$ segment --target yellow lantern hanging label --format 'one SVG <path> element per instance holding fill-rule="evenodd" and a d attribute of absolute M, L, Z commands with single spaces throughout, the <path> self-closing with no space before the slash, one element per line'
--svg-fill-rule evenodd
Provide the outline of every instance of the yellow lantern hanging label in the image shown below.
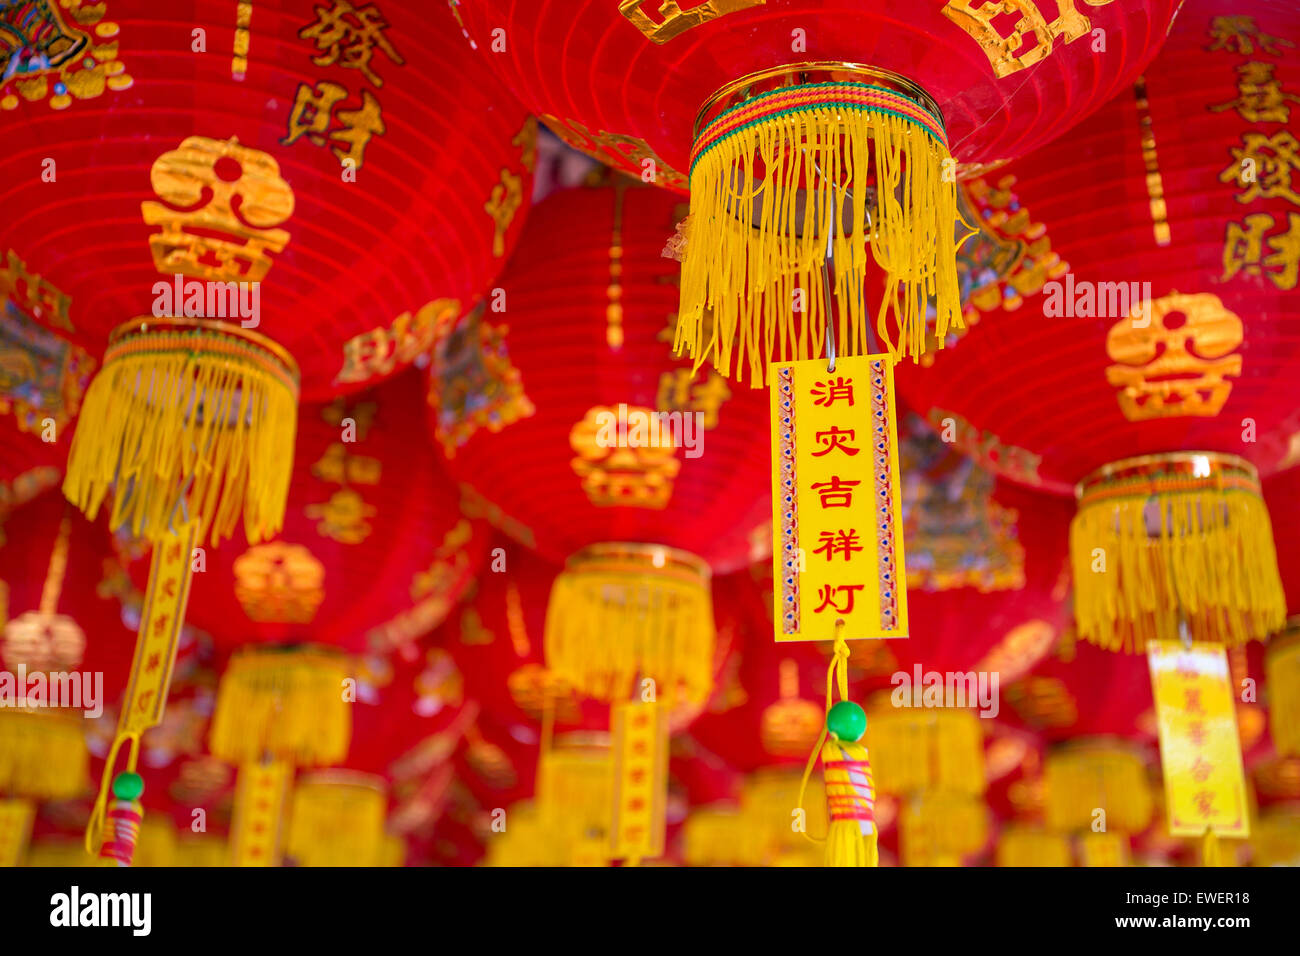
<path fill-rule="evenodd" d="M 831 372 L 823 359 L 771 365 L 775 637 L 777 642 L 834 640 L 841 621 L 843 639 L 908 637 L 900 483 L 892 359 L 882 354 L 839 358 Z"/>
<path fill-rule="evenodd" d="M 668 758 L 668 706 L 659 702 L 622 702 L 611 708 L 612 751 L 615 764 L 614 770 L 613 819 L 611 829 L 611 858 L 635 861 L 664 855 Z"/>
<path fill-rule="evenodd" d="M 1147 647 L 1158 726 L 1166 794 L 1168 827 L 1170 836 L 1201 836 L 1212 830 L 1218 837 L 1249 837 L 1249 809 L 1227 657 L 1223 646 L 1199 642 L 1186 645 L 1177 641 L 1147 641 Z"/>
<path fill-rule="evenodd" d="M 142 611 L 130 679 L 123 703 L 118 729 L 118 736 L 138 735 L 162 721 L 177 650 L 184 622 L 191 581 L 191 561 L 198 522 L 188 522 L 177 531 L 162 538 L 154 546 L 150 575 Z"/>
<path fill-rule="evenodd" d="M 293 771 L 292 764 L 280 761 L 250 761 L 240 765 L 230 837 L 231 865 L 239 867 L 278 866 L 284 808 Z"/>

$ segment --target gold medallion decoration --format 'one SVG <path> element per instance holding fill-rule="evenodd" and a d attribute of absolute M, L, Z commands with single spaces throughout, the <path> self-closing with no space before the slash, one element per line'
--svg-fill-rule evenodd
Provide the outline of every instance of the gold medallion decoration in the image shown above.
<path fill-rule="evenodd" d="M 611 432 L 611 422 L 618 422 L 620 409 L 597 406 L 589 410 L 581 421 L 574 425 L 570 433 L 570 443 L 577 456 L 571 462 L 574 473 L 581 480 L 583 489 L 593 504 L 604 507 L 612 506 L 664 509 L 671 499 L 674 480 L 682 467 L 672 440 L 656 442 L 647 434 L 644 441 L 634 441 L 635 432 L 629 432 L 627 441 L 622 443 L 607 440 Z M 638 406 L 622 406 L 624 423 L 657 422 L 654 410 Z"/>
<path fill-rule="evenodd" d="M 1214 416 L 1221 410 L 1233 387 L 1228 378 L 1241 376 L 1243 357 L 1235 351 L 1243 342 L 1242 320 L 1226 308 L 1218 297 L 1210 293 L 1190 294 L 1173 293 L 1150 302 L 1150 322 L 1144 314 L 1146 303 L 1142 303 L 1110 329 L 1106 343 L 1108 356 L 1118 364 L 1106 368 L 1107 381 L 1120 389 L 1117 396 L 1122 413 L 1130 422 L 1174 416 Z M 1166 320 L 1176 316 L 1182 319 L 1177 323 Z"/>
<path fill-rule="evenodd" d="M 324 598 L 325 567 L 305 546 L 283 542 L 274 542 L 251 547 L 233 563 L 236 597 L 251 621 L 263 622 L 310 623 Z"/>
<path fill-rule="evenodd" d="M 281 253 L 290 240 L 290 233 L 277 227 L 294 213 L 294 196 L 275 159 L 263 151 L 239 145 L 237 138 L 227 141 L 192 135 L 156 160 L 151 170 L 151 184 L 162 202 L 146 201 L 141 206 L 145 224 L 162 226 L 162 231 L 149 236 L 156 270 L 166 275 L 179 274 L 212 281 L 262 281 L 272 265 L 271 253 Z M 229 237 L 216 239 L 214 232 Z"/>

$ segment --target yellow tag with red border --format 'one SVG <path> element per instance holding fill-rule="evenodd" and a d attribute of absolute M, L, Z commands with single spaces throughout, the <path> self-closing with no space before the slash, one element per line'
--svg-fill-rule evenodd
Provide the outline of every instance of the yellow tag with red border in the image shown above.
<path fill-rule="evenodd" d="M 134 659 L 118 725 L 118 735 L 137 735 L 162 722 L 177 651 L 184 622 L 192 577 L 191 562 L 198 524 L 192 521 L 157 541 L 154 546 L 149 579 L 141 615 Z"/>
<path fill-rule="evenodd" d="M 668 707 L 660 702 L 622 702 L 611 707 L 612 753 L 614 763 L 613 786 L 613 816 L 611 830 L 611 858 L 635 861 L 663 855 L 665 842 L 668 757 Z"/>
<path fill-rule="evenodd" d="M 897 435 L 892 358 L 885 354 L 838 358 L 833 373 L 822 359 L 770 365 L 772 424 L 775 641 L 832 641 L 842 620 L 844 639 L 908 637 L 908 628 Z"/>
<path fill-rule="evenodd" d="M 1220 837 L 1249 837 L 1249 807 L 1228 661 L 1224 646 L 1206 643 L 1184 644 L 1178 641 L 1147 641 L 1147 649 L 1158 725 L 1167 809 L 1169 835 L 1200 837 L 1210 828 Z"/>
<path fill-rule="evenodd" d="M 239 769 L 229 841 L 232 865 L 237 867 L 278 866 L 284 813 L 293 767 L 288 762 L 268 761 L 243 763 Z"/>

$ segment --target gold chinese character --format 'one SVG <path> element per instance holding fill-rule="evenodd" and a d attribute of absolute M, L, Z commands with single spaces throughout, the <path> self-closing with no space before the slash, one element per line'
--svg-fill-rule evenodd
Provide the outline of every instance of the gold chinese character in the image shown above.
<path fill-rule="evenodd" d="M 536 117 L 530 115 L 525 121 L 524 125 L 512 140 L 512 145 L 518 146 L 521 152 L 520 163 L 527 172 L 533 172 L 535 168 L 537 153 L 538 122 Z"/>
<path fill-rule="evenodd" d="M 317 21 L 298 32 L 301 38 L 314 40 L 322 55 L 313 58 L 312 62 L 319 66 L 329 66 L 337 63 L 346 68 L 359 69 L 376 88 L 383 87 L 383 81 L 371 68 L 370 63 L 376 47 L 397 65 L 404 65 L 404 61 L 382 32 L 389 26 L 374 5 L 357 8 L 346 0 L 335 0 L 333 8 L 316 7 Z"/>
<path fill-rule="evenodd" d="M 294 105 L 290 110 L 288 134 L 280 140 L 282 145 L 291 145 L 304 135 L 315 145 L 324 146 L 326 139 L 347 144 L 346 150 L 336 146 L 331 152 L 343 163 L 350 162 L 358 169 L 363 165 L 365 147 L 373 135 L 382 135 L 386 130 L 377 99 L 367 90 L 361 91 L 362 107 L 357 110 L 339 110 L 337 117 L 343 127 L 331 130 L 334 108 L 347 94 L 346 88 L 338 84 L 322 81 L 314 89 L 303 83 L 299 84 Z"/>
<path fill-rule="evenodd" d="M 377 416 L 378 406 L 373 402 L 360 402 L 352 404 L 340 397 L 321 411 L 321 419 L 330 425 L 342 427 L 345 419 L 351 418 L 355 424 L 357 440 L 362 441 L 366 439 L 369 429 Z"/>
<path fill-rule="evenodd" d="M 312 474 L 320 480 L 340 484 L 354 483 L 371 485 L 378 484 L 382 473 L 382 463 L 376 458 L 348 453 L 344 444 L 340 442 L 335 442 L 329 446 L 325 453 L 311 467 Z"/>
<path fill-rule="evenodd" d="M 732 395 L 724 378 L 713 370 L 707 370 L 704 381 L 695 383 L 695 371 L 688 368 L 679 368 L 661 373 L 656 400 L 656 407 L 661 411 L 699 412 L 703 414 L 702 427 L 708 429 L 717 428 L 720 406 Z"/>
<path fill-rule="evenodd" d="M 1054 40 L 1060 36 L 1066 45 L 1091 32 L 1091 20 L 1075 8 L 1075 0 L 1056 0 L 1057 18 L 1049 22 L 1042 13 L 1036 0 L 1001 0 L 995 3 L 984 0 L 949 0 L 941 12 L 975 40 L 988 57 L 996 77 L 1002 78 L 1040 62 L 1052 53 Z M 1088 5 L 1095 7 L 1107 5 L 1113 0 L 1084 0 Z M 1003 34 L 994 22 L 1006 23 L 1011 31 Z M 1032 34 L 1033 42 L 1024 53 L 1019 52 Z M 1015 17 L 1015 21 L 1003 20 L 1004 16 Z"/>
<path fill-rule="evenodd" d="M 318 520 L 317 531 L 323 537 L 327 537 L 344 544 L 358 544 L 366 539 L 372 531 L 372 526 L 365 520 L 376 515 L 376 509 L 365 502 L 357 492 L 347 487 L 334 492 L 328 502 L 307 505 L 304 511 L 307 517 Z"/>
<path fill-rule="evenodd" d="M 162 226 L 162 232 L 151 235 L 149 241 L 156 269 L 163 274 L 179 274 L 218 281 L 261 281 L 272 265 L 270 254 L 283 251 L 291 236 L 286 230 L 275 228 L 294 212 L 294 194 L 280 174 L 279 166 L 268 153 L 242 146 L 235 137 L 227 141 L 194 136 L 186 138 L 177 149 L 163 153 L 151 167 L 151 186 L 163 202 L 146 201 L 140 206 L 145 224 Z M 234 167 L 217 174 L 218 163 Z M 212 232 L 227 234 L 231 239 L 214 238 Z M 203 208 L 191 209 L 206 198 Z M 238 215 L 234 209 L 234 200 L 239 199 Z"/>
<path fill-rule="evenodd" d="M 731 13 L 765 4 L 766 0 L 707 0 L 687 10 L 682 10 L 682 4 L 673 0 L 620 0 L 619 12 L 651 41 L 661 46 L 690 29 Z M 659 21 L 645 10 L 656 2 Z"/>
<path fill-rule="evenodd" d="M 1295 289 L 1297 281 L 1297 261 L 1300 257 L 1300 215 L 1293 213 L 1288 215 L 1289 228 L 1287 232 L 1267 239 L 1267 247 L 1273 251 L 1272 255 L 1264 256 L 1264 232 L 1274 226 L 1274 218 L 1265 212 L 1247 215 L 1241 223 L 1226 223 L 1223 257 L 1224 273 L 1220 281 L 1226 281 L 1241 273 L 1254 277 L 1266 277 L 1282 290 Z"/>
<path fill-rule="evenodd" d="M 1210 52 L 1220 50 L 1248 56 L 1255 54 L 1256 44 L 1265 53 L 1276 56 L 1281 55 L 1277 47 L 1278 43 L 1292 48 L 1295 43 L 1259 32 L 1252 16 L 1217 16 L 1212 19 L 1210 27 L 1210 36 L 1214 43 L 1206 48 Z"/>
<path fill-rule="evenodd" d="M 1232 384 L 1227 378 L 1241 375 L 1242 356 L 1233 352 L 1242 343 L 1242 322 L 1215 294 L 1173 294 L 1151 302 L 1151 323 L 1140 326 L 1133 320 L 1142 313 L 1140 306 L 1110 329 L 1107 339 L 1107 355 L 1118 364 L 1106 368 L 1108 383 L 1119 388 L 1117 398 L 1123 414 L 1130 422 L 1173 416 L 1216 416 L 1231 393 Z M 1169 316 L 1180 316 L 1183 321 L 1175 326 L 1166 323 Z"/>
<path fill-rule="evenodd" d="M 495 224 L 495 230 L 493 242 L 493 255 L 498 258 L 505 255 L 505 234 L 522 204 L 523 198 L 521 177 L 502 168 L 500 183 L 494 186 L 484 208 Z"/>
<path fill-rule="evenodd" d="M 1300 196 L 1291 187 L 1292 170 L 1300 169 L 1300 144 L 1289 131 L 1282 130 L 1270 137 L 1257 133 L 1244 133 L 1242 147 L 1229 148 L 1234 160 L 1220 173 L 1219 182 L 1235 182 L 1243 191 L 1236 196 L 1238 202 L 1245 203 L 1261 198 L 1283 198 L 1300 206 Z"/>
<path fill-rule="evenodd" d="M 1239 95 L 1237 99 L 1221 105 L 1210 107 L 1210 112 L 1221 112 L 1228 109 L 1236 109 L 1240 116 L 1250 122 L 1289 122 L 1289 108 L 1286 104 L 1287 100 L 1300 101 L 1300 97 L 1287 93 L 1280 88 L 1279 81 L 1273 77 L 1274 63 L 1252 61 L 1240 65 L 1237 69 L 1240 76 L 1238 83 Z"/>

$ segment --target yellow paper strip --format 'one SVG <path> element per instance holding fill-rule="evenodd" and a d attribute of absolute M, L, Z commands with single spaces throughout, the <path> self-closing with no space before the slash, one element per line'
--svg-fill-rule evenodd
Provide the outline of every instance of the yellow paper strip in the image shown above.
<path fill-rule="evenodd" d="M 615 763 L 614 770 L 613 819 L 611 829 L 611 858 L 633 861 L 664 855 L 668 760 L 668 708 L 660 702 L 625 702 L 614 705 L 611 710 L 612 752 Z"/>
<path fill-rule="evenodd" d="M 293 768 L 286 761 L 247 762 L 239 768 L 234 810 L 229 839 L 232 865 L 243 867 L 279 865 L 279 860 L 284 811 Z"/>
<path fill-rule="evenodd" d="M 142 611 L 130 679 L 119 719 L 118 734 L 138 734 L 162 722 L 175 659 L 187 607 L 191 580 L 191 558 L 199 523 L 192 521 L 154 543 L 149 580 Z"/>
<path fill-rule="evenodd" d="M 901 500 L 892 359 L 884 354 L 839 358 L 832 373 L 823 359 L 771 365 L 775 636 L 776 642 L 833 640 L 841 620 L 844 639 L 908 637 Z"/>
<path fill-rule="evenodd" d="M 1221 837 L 1249 837 L 1249 810 L 1232 688 L 1226 652 L 1220 644 L 1196 643 L 1185 645 L 1177 641 L 1147 641 L 1147 649 L 1157 716 L 1170 836 L 1203 836 L 1209 828 Z"/>

